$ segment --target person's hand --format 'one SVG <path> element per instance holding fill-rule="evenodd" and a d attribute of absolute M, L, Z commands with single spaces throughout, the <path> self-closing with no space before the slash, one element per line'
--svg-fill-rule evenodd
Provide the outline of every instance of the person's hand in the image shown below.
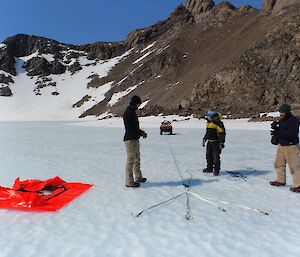
<path fill-rule="evenodd" d="M 277 121 L 273 121 L 270 126 L 271 126 L 272 129 L 276 131 L 277 130 L 279 129 L 279 122 Z"/>
<path fill-rule="evenodd" d="M 225 148 L 225 144 L 224 143 L 220 143 L 219 146 L 220 150 L 224 149 Z"/>
<path fill-rule="evenodd" d="M 143 139 L 147 138 L 147 133 L 145 131 L 141 131 L 143 132 L 141 133 L 143 138 L 145 138 Z"/>
<path fill-rule="evenodd" d="M 203 147 L 205 147 L 206 140 L 203 139 L 202 144 Z"/>

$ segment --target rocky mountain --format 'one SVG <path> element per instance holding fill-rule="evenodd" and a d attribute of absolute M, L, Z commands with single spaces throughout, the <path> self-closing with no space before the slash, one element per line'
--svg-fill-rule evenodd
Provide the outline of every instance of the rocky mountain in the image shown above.
<path fill-rule="evenodd" d="M 299 109 L 298 101 L 300 94 L 300 0 L 265 0 L 261 11 L 248 6 L 237 8 L 227 1 L 217 4 L 210 0 L 187 0 L 185 5 L 179 5 L 168 18 L 147 28 L 135 30 L 122 42 L 99 42 L 94 44 L 80 45 L 64 44 L 50 39 L 29 35 L 17 35 L 6 39 L 0 46 L 0 109 L 9 111 L 15 108 L 26 105 L 28 113 L 32 108 L 37 113 L 56 115 L 63 110 L 77 117 L 121 115 L 131 96 L 135 94 L 140 95 L 144 103 L 140 115 L 174 114 L 191 114 L 202 115 L 208 108 L 215 107 L 223 113 L 235 117 L 255 116 L 262 112 L 275 111 L 278 105 L 284 102 L 292 104 L 294 108 Z"/>

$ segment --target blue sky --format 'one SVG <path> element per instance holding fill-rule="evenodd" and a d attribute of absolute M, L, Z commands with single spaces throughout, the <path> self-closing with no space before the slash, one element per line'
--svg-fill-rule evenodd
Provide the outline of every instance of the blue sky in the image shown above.
<path fill-rule="evenodd" d="M 64 43 L 81 44 L 102 41 L 120 41 L 125 39 L 129 32 L 137 28 L 144 28 L 168 17 L 178 4 L 187 2 L 184 0 L 1 0 L 1 20 L 0 43 L 6 38 L 19 33 L 32 34 L 54 39 Z M 260 9 L 262 5 L 262 0 L 230 0 L 231 3 L 238 7 L 247 4 Z M 215 4 L 222 1 L 215 0 Z"/>

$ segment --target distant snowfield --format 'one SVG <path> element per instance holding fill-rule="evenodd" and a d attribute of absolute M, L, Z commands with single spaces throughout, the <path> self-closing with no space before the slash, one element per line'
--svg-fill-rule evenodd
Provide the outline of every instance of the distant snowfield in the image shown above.
<path fill-rule="evenodd" d="M 45 179 L 58 176 L 67 181 L 90 183 L 95 184 L 92 188 L 60 210 L 53 213 L 25 212 L 0 209 L 0 257 L 16 257 L 20 256 L 39 257 L 184 257 L 259 257 L 299 257 L 300 247 L 299 229 L 300 225 L 299 195 L 289 191 L 291 181 L 289 173 L 286 187 L 276 188 L 270 186 L 268 182 L 274 178 L 273 162 L 275 157 L 276 148 L 270 144 L 269 123 L 249 123 L 245 120 L 233 121 L 225 121 L 227 132 L 226 146 L 221 156 L 222 162 L 222 171 L 219 177 L 204 174 L 202 170 L 205 166 L 205 149 L 201 146 L 205 124 L 204 120 L 191 119 L 185 120 L 179 116 L 140 118 L 140 124 L 148 133 L 148 139 L 141 139 L 141 165 L 144 176 L 148 178 L 147 182 L 137 189 L 129 189 L 124 186 L 124 170 L 126 159 L 125 147 L 122 141 L 124 130 L 121 119 L 116 118 L 108 120 L 88 122 L 0 122 L 0 166 L 2 186 L 12 186 L 15 178 L 28 179 Z M 215 206 L 189 194 L 190 220 L 185 219 L 187 208 L 185 194 L 174 200 L 145 212 L 138 218 L 134 216 L 141 211 L 185 192 L 176 164 L 185 182 L 190 184 L 190 191 L 206 199 L 213 199 Z M 159 124 L 163 119 L 178 120 L 173 122 L 175 136 L 159 135 Z M 254 208 L 269 212 L 268 217 L 251 209 L 243 209 L 233 204 Z M 226 171 L 243 173 L 244 178 L 232 178 Z M 226 212 L 220 211 L 217 206 L 226 209 Z"/>
<path fill-rule="evenodd" d="M 82 69 L 72 75 L 68 70 L 63 74 L 46 76 L 57 84 L 54 86 L 49 86 L 39 89 L 41 95 L 35 95 L 34 90 L 37 86 L 36 82 L 39 76 L 28 76 L 26 71 L 23 67 L 24 63 L 34 57 L 41 56 L 49 61 L 53 61 L 53 55 L 40 55 L 38 51 L 28 56 L 16 58 L 16 66 L 17 76 L 12 76 L 15 83 L 10 85 L 13 95 L 10 97 L 0 97 L 0 121 L 64 121 L 77 120 L 80 115 L 96 104 L 104 100 L 106 94 L 111 88 L 113 80 L 97 88 L 88 88 L 88 84 L 91 80 L 91 75 L 97 75 L 101 78 L 107 76 L 108 72 L 118 63 L 123 59 L 127 57 L 131 50 L 122 55 L 108 60 L 102 60 L 97 63 L 93 60 L 89 60 L 84 56 L 79 57 L 77 60 L 81 64 Z M 73 105 L 82 99 L 86 95 L 90 96 L 89 100 L 78 108 L 73 108 Z M 1 70 L 0 69 L 0 74 L 11 75 Z M 54 96 L 53 93 L 59 93 Z M 77 61 L 74 59 L 73 62 Z"/>
<path fill-rule="evenodd" d="M 197 119 L 192 116 L 188 117 L 184 117 L 175 115 L 164 116 L 162 115 L 158 116 L 140 117 L 139 119 L 141 128 L 155 128 L 159 129 L 160 123 L 165 120 L 171 121 L 171 122 L 174 127 L 174 129 L 179 128 L 199 128 L 204 129 L 206 125 L 206 119 Z M 226 119 L 222 119 L 227 129 L 236 130 L 270 130 L 270 122 L 249 122 L 249 119 L 238 119 L 234 120 Z M 103 127 L 116 127 L 120 128 L 123 127 L 123 119 L 120 117 L 108 118 L 110 119 L 87 121 L 81 121 L 75 124 L 80 126 Z"/>

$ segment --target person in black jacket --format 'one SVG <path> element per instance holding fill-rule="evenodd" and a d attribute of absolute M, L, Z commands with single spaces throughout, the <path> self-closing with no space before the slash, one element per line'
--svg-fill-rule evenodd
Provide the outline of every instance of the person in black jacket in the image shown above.
<path fill-rule="evenodd" d="M 269 183 L 273 186 L 286 186 L 286 163 L 288 164 L 292 176 L 293 184 L 290 190 L 293 192 L 300 192 L 300 163 L 299 150 L 300 152 L 299 143 L 299 127 L 300 123 L 299 119 L 292 115 L 290 105 L 284 104 L 279 107 L 278 111 L 280 112 L 279 124 L 277 128 L 275 128 L 278 139 L 277 141 L 278 145 L 277 149 L 277 153 L 274 166 L 276 171 L 276 180 Z"/>
<path fill-rule="evenodd" d="M 133 96 L 129 105 L 123 115 L 123 119 L 125 128 L 125 134 L 123 140 L 126 148 L 127 156 L 126 170 L 125 175 L 126 179 L 125 184 L 128 187 L 139 187 L 141 182 L 146 182 L 147 179 L 143 177 L 140 167 L 140 146 L 139 139 L 141 135 L 145 139 L 147 136 L 146 132 L 139 128 L 139 123 L 138 118 L 136 112 L 141 103 L 141 100 L 139 96 Z"/>
<path fill-rule="evenodd" d="M 214 176 L 218 176 L 220 171 L 221 162 L 220 161 L 220 155 L 222 150 L 225 146 L 225 136 L 226 134 L 224 125 L 220 118 L 221 114 L 214 111 L 209 110 L 206 117 L 207 121 L 206 128 L 206 133 L 203 139 L 203 143 L 202 144 L 204 148 L 207 141 L 206 152 L 207 167 L 202 172 L 209 173 L 213 173 Z"/>

